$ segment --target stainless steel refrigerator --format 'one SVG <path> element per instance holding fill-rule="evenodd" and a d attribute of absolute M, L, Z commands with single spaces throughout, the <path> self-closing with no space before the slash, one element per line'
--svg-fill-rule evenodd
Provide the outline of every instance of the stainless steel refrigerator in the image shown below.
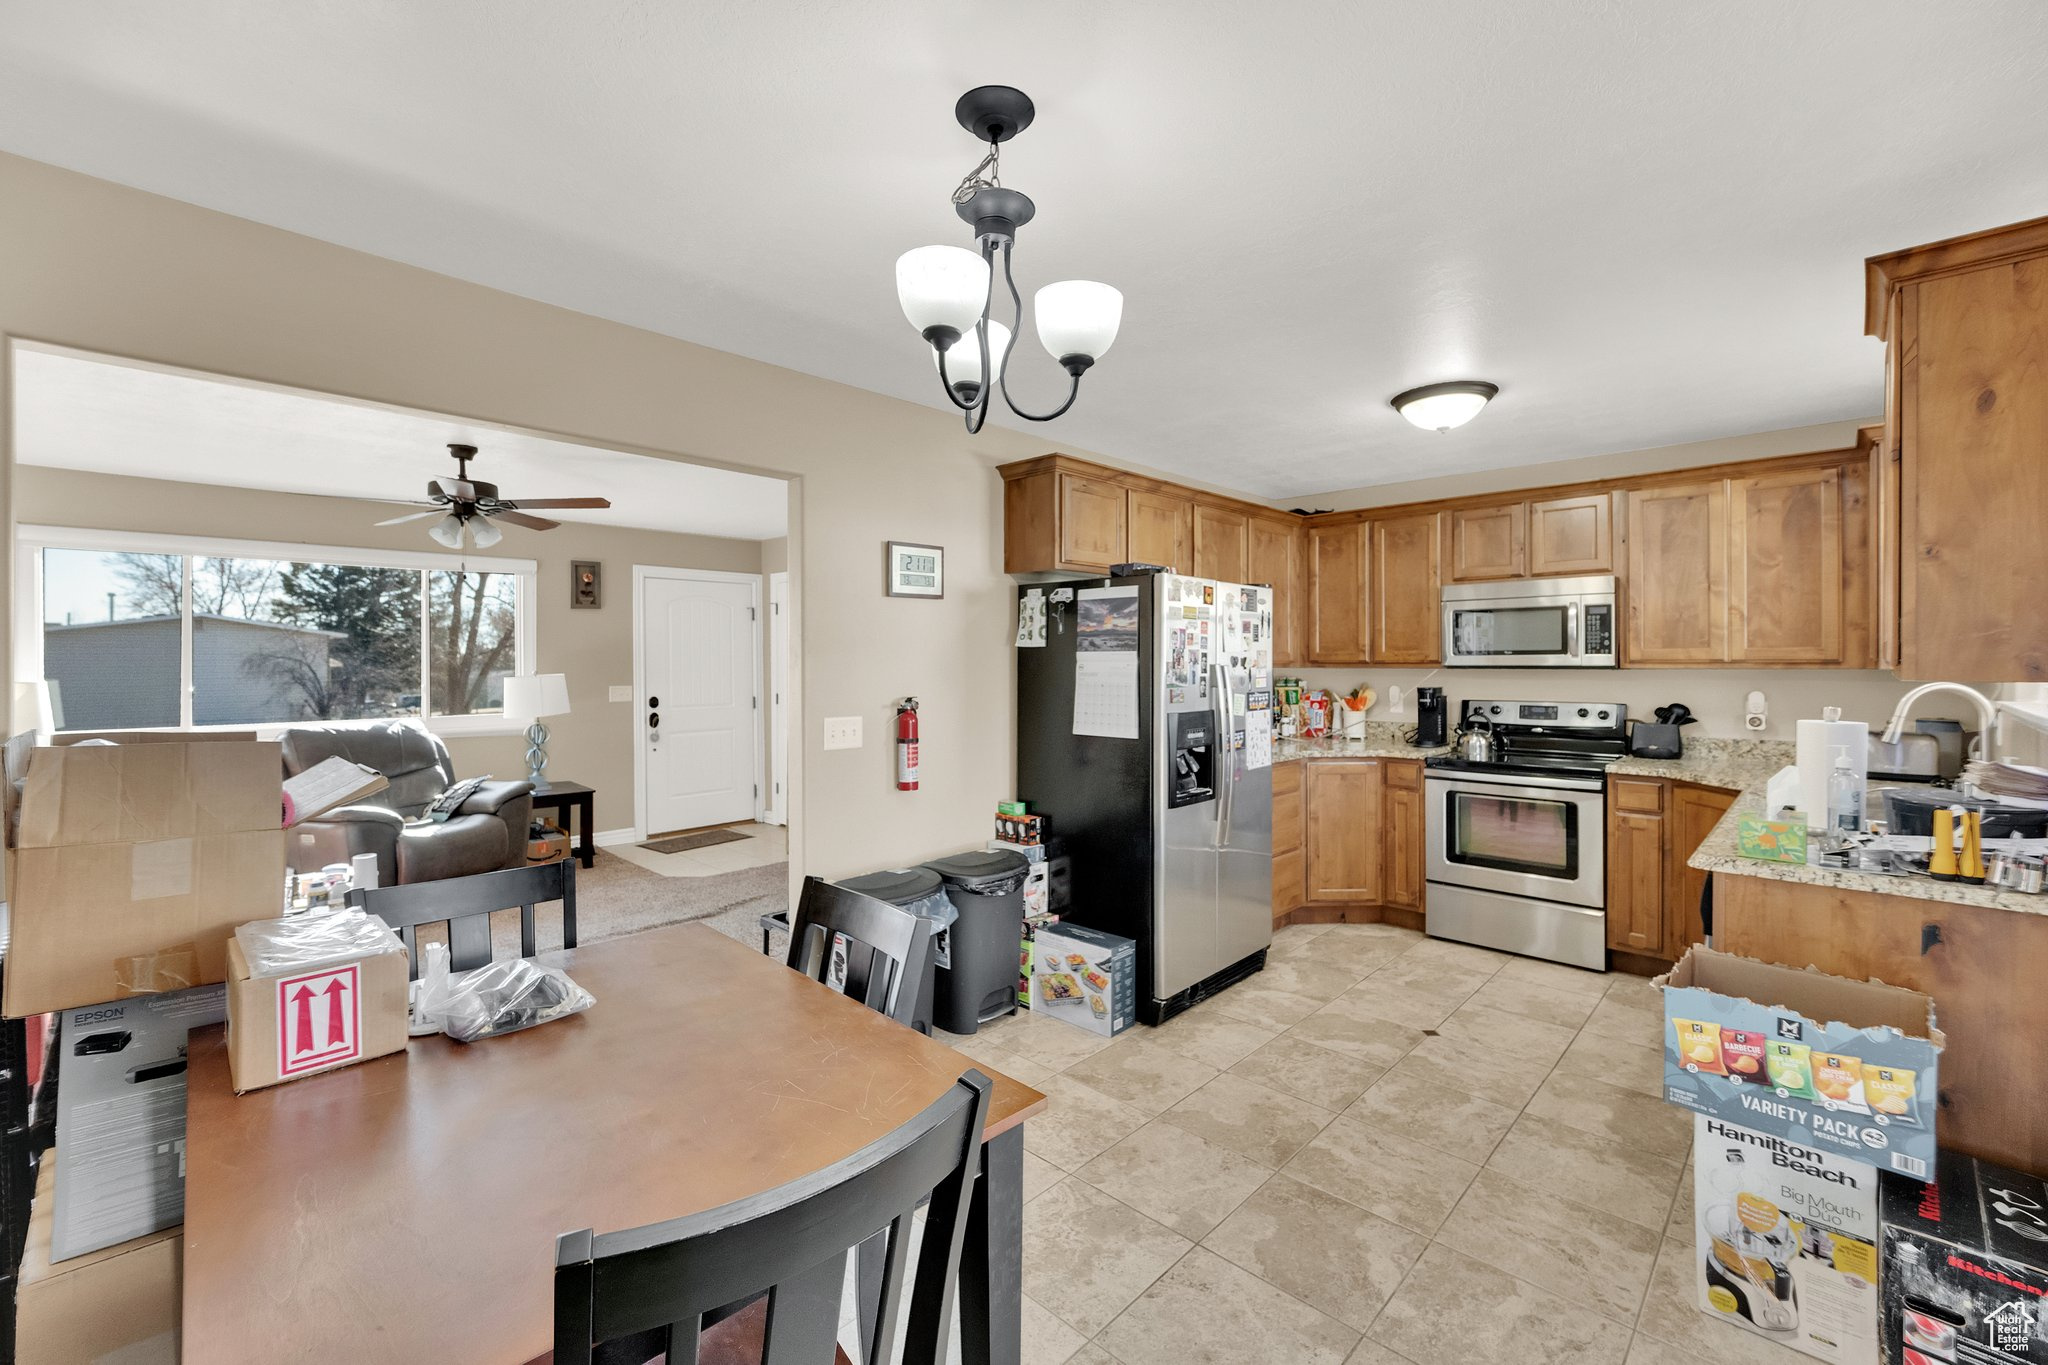
<path fill-rule="evenodd" d="M 1138 1018 L 1153 1025 L 1261 969 L 1271 938 L 1272 590 L 1163 573 L 1023 587 L 1020 618 L 1043 623 L 1042 645 L 1020 639 L 1018 651 L 1018 795 L 1042 816 L 1071 863 L 1071 899 L 1064 918 L 1132 939 L 1137 943 Z"/>

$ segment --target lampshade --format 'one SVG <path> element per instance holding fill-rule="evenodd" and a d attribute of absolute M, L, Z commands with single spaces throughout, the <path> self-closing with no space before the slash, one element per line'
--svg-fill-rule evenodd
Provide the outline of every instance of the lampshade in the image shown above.
<path fill-rule="evenodd" d="M 1442 432 L 1461 426 L 1475 417 L 1498 392 L 1497 386 L 1484 381 L 1454 381 L 1420 387 L 1395 396 L 1389 403 L 1417 428 Z"/>
<path fill-rule="evenodd" d="M 14 683 L 11 734 L 32 731 L 41 736 L 53 733 L 62 723 L 53 695 L 55 685 L 44 679 Z"/>
<path fill-rule="evenodd" d="M 470 528 L 474 544 L 479 548 L 487 548 L 495 545 L 503 539 L 503 532 L 488 518 L 479 517 L 472 522 Z"/>
<path fill-rule="evenodd" d="M 933 245 L 914 249 L 899 257 L 896 268 L 899 302 L 909 323 L 921 333 L 940 325 L 964 334 L 980 319 L 988 298 L 990 275 L 988 264 L 977 252 L 954 246 Z"/>
<path fill-rule="evenodd" d="M 504 683 L 504 707 L 506 716 L 535 718 L 570 713 L 570 707 L 565 675 L 559 673 L 507 677 Z"/>
<path fill-rule="evenodd" d="M 449 549 L 460 549 L 463 543 L 463 525 L 461 520 L 452 513 L 442 519 L 428 530 L 432 539 Z"/>
<path fill-rule="evenodd" d="M 1070 280 L 1047 285 L 1038 290 L 1033 298 L 1037 329 L 1042 344 L 1057 361 L 1076 355 L 1099 360 L 1115 341 L 1120 324 L 1124 296 L 1117 289 L 1094 281 Z"/>
<path fill-rule="evenodd" d="M 978 386 L 982 379 L 980 345 L 970 330 L 945 353 L 944 375 L 953 386 L 968 384 Z M 1000 374 L 1004 356 L 1013 339 L 1009 327 L 990 319 L 988 337 L 991 366 Z M 935 348 L 933 354 L 935 367 L 939 364 L 940 354 Z"/>

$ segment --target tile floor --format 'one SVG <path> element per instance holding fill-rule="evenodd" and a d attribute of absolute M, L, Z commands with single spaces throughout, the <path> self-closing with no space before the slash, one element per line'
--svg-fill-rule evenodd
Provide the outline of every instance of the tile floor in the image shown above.
<path fill-rule="evenodd" d="M 665 854 L 651 852 L 634 843 L 606 844 L 605 851 L 646 870 L 673 877 L 701 877 L 745 870 L 787 860 L 787 827 L 749 822 L 732 828 L 747 835 L 746 839 L 685 853 Z"/>
<path fill-rule="evenodd" d="M 1698 1313 L 1691 1301 L 1690 1119 L 1660 1101 L 1662 1006 L 1647 982 L 1515 958 L 1383 925 L 1294 926 L 1277 933 L 1267 970 L 1156 1030 L 1141 1027 L 1113 1041 L 1026 1013 L 952 1045 L 1048 1093 L 1051 1108 L 1026 1126 L 1024 1365 L 1168 1365 L 1250 1361 L 1270 1365 L 1444 1365 L 1510 1360 L 1519 1365 L 1795 1365 L 1805 1357 Z"/>

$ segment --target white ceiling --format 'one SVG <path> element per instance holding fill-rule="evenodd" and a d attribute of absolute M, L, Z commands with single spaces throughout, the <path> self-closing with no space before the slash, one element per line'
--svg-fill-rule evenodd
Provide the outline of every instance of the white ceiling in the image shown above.
<path fill-rule="evenodd" d="M 1037 99 L 1039 122 L 1007 148 L 1004 180 L 1039 203 L 1018 244 L 1023 289 L 1076 274 L 1116 283 L 1128 296 L 1123 336 L 1045 439 L 1272 496 L 1593 454 L 1868 415 L 1879 407 L 1880 348 L 1859 334 L 1863 256 L 2048 212 L 2048 7 L 2037 0 L 1801 0 L 1797 3 L 1517 0 L 961 5 L 902 0 L 660 4 L 642 0 L 466 0 L 297 5 L 248 0 L 8 0 L 0 33 L 0 147 L 515 292 L 918 401 L 943 404 L 930 363 L 893 300 L 892 261 L 910 245 L 968 241 L 947 194 L 978 155 L 950 108 L 971 84 L 1016 83 Z M 1493 379 L 1502 395 L 1476 423 L 1446 438 L 1409 429 L 1384 403 L 1396 390 L 1458 376 Z M 1020 398 L 1047 407 L 1064 380 L 1033 340 L 1019 345 Z"/>
<path fill-rule="evenodd" d="M 22 463 L 137 477 L 352 498 L 415 500 L 424 498 L 429 479 L 455 476 L 456 466 L 443 447 L 452 441 L 479 446 L 471 475 L 497 485 L 503 498 L 607 496 L 612 509 L 543 511 L 551 519 L 758 540 L 786 534 L 788 486 L 780 480 L 548 439 L 430 414 L 161 369 L 106 362 L 70 353 L 20 346 L 14 351 L 16 458 Z M 506 524 L 502 553 L 520 553 L 539 533 Z"/>

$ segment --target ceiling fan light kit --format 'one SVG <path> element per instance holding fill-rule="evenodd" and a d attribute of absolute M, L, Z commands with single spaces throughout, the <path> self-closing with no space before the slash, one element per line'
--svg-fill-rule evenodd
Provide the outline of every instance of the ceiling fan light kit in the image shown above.
<path fill-rule="evenodd" d="M 1486 381 L 1462 380 L 1426 385 L 1395 395 L 1389 404 L 1411 423 L 1419 428 L 1442 433 L 1463 425 L 1477 415 L 1499 392 L 1498 386 Z"/>
<path fill-rule="evenodd" d="M 952 193 L 957 215 L 973 227 L 978 250 L 939 245 L 916 248 L 897 259 L 896 273 L 899 303 L 912 327 L 931 345 L 946 398 L 964 413 L 968 433 L 978 433 L 986 419 L 992 391 L 1000 389 L 1010 411 L 1029 421 L 1049 421 L 1065 413 L 1075 401 L 1082 374 L 1104 355 L 1116 338 L 1122 315 L 1123 295 L 1109 285 L 1083 280 L 1062 281 L 1039 289 L 1034 296 L 1037 332 L 1046 350 L 1071 377 L 1067 399 L 1051 413 L 1032 413 L 1018 406 L 1008 393 L 1006 378 L 1014 331 L 1022 325 L 1022 302 L 1010 265 L 1016 231 L 1036 215 L 1030 198 L 999 183 L 1000 145 L 1030 125 L 1036 110 L 1026 94 L 1009 86 L 983 86 L 966 92 L 955 106 L 956 121 L 989 147 L 985 156 Z M 1011 299 L 1013 322 L 1008 327 L 990 318 L 997 254 L 1001 257 L 1001 277 Z"/>
<path fill-rule="evenodd" d="M 426 501 L 403 504 L 427 509 L 384 520 L 376 526 L 391 526 L 429 518 L 439 518 L 427 533 L 437 543 L 451 550 L 462 549 L 466 537 L 480 550 L 497 545 L 504 536 L 499 520 L 539 532 L 557 528 L 560 522 L 531 515 L 520 509 L 605 509 L 611 506 L 609 500 L 601 497 L 513 500 L 500 497 L 495 484 L 472 480 L 468 473 L 468 462 L 479 454 L 476 446 L 452 442 L 446 448 L 458 464 L 458 478 L 430 480 Z"/>

